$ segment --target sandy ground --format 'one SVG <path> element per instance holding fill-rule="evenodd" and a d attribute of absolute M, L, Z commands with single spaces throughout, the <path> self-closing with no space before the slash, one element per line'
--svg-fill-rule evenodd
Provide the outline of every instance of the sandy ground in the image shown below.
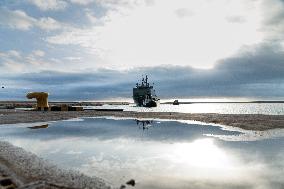
<path fill-rule="evenodd" d="M 107 116 L 122 117 L 145 118 L 173 119 L 176 120 L 193 120 L 202 122 L 219 124 L 237 127 L 248 130 L 253 130 L 262 131 L 277 128 L 284 128 L 284 115 L 272 115 L 250 114 L 252 115 L 244 114 L 212 114 L 204 113 L 200 114 L 180 113 L 158 112 L 126 112 L 128 111 L 118 112 L 120 111 L 115 112 L 111 111 L 109 112 L 90 110 L 78 112 L 42 112 L 34 111 L 12 110 L 0 110 L 0 124 L 8 124 L 21 123 L 40 122 L 60 120 L 81 117 L 90 117 Z"/>

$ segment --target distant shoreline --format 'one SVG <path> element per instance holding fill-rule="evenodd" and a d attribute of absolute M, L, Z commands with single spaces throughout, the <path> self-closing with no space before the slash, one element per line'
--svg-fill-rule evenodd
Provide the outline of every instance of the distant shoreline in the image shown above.
<path fill-rule="evenodd" d="M 75 103 L 76 104 L 98 104 L 123 105 L 134 104 L 133 102 L 123 101 L 49 101 L 49 103 L 54 104 L 64 103 L 69 104 Z M 176 99 L 180 102 L 179 103 L 220 103 L 284 103 L 284 100 L 267 100 L 249 101 L 182 101 L 182 99 Z M 20 103 L 18 104 L 25 103 L 36 103 L 36 101 L 26 100 L 0 100 L 0 104 L 15 103 Z M 166 102 L 161 102 L 161 104 L 173 103 L 173 101 L 164 101 Z"/>
<path fill-rule="evenodd" d="M 191 104 L 206 103 L 284 103 L 284 101 L 225 101 L 227 102 L 221 101 L 217 101 L 213 102 L 209 101 L 200 102 L 196 101 L 192 102 L 185 102 L 179 101 L 179 104 Z M 174 102 L 162 102 L 164 103 L 160 103 L 163 104 L 171 104 Z"/>
<path fill-rule="evenodd" d="M 135 104 L 133 103 L 123 101 L 119 102 L 115 101 L 49 101 L 50 106 L 54 105 L 65 104 L 72 106 L 93 106 L 112 105 L 126 105 Z M 238 104 L 259 103 L 284 103 L 284 101 L 275 101 L 271 100 L 269 101 L 229 101 L 223 102 L 225 101 L 213 101 L 215 102 L 209 101 L 194 101 L 190 102 L 179 100 L 179 104 Z M 33 107 L 36 103 L 36 101 L 16 101 L 10 100 L 12 101 L 0 101 L 0 109 L 5 109 L 24 108 L 29 108 Z M 162 102 L 159 104 L 173 104 L 173 101 L 167 101 L 166 102 Z"/>

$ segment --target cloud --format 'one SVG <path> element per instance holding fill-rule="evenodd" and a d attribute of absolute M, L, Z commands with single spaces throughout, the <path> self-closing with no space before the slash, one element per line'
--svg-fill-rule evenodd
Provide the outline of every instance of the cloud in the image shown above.
<path fill-rule="evenodd" d="M 196 1 L 179 0 L 174 2 L 170 0 L 156 0 L 150 7 L 147 2 L 141 1 L 97 1 L 97 4 L 107 9 L 102 17 L 95 17 L 87 10 L 86 15 L 89 20 L 91 20 L 92 26 L 85 28 L 74 28 L 52 36 L 47 37 L 46 41 L 54 45 L 77 45 L 84 49 L 95 56 L 101 58 L 101 62 L 96 64 L 97 67 L 124 68 L 146 66 L 175 65 L 184 66 L 191 66 L 197 68 L 212 68 L 215 62 L 222 58 L 229 57 L 237 51 L 244 45 L 252 45 L 263 40 L 263 35 L 258 29 L 261 23 L 261 19 L 258 8 L 247 8 L 257 6 L 257 2 L 253 1 L 244 3 L 246 1 L 224 1 L 226 0 L 208 2 L 207 0 Z M 231 15 L 239 15 L 239 24 L 233 24 L 225 19 Z M 224 7 L 234 10 L 229 14 Z M 247 22 L 241 22 L 240 18 L 245 18 Z M 235 16 L 234 21 L 237 21 Z"/>
<path fill-rule="evenodd" d="M 61 0 L 28 0 L 28 2 L 36 6 L 41 10 L 45 11 L 50 10 L 62 10 L 66 8 L 68 4 L 65 1 Z"/>
<path fill-rule="evenodd" d="M 69 1 L 75 4 L 83 5 L 87 5 L 94 2 L 94 0 L 71 0 Z"/>
<path fill-rule="evenodd" d="M 228 16 L 225 18 L 228 22 L 235 23 L 242 23 L 246 21 L 244 17 L 240 16 L 232 15 L 234 16 Z"/>
<path fill-rule="evenodd" d="M 178 8 L 180 9 L 175 10 L 176 15 L 181 18 L 188 17 L 188 16 L 192 16 L 195 14 L 193 12 L 187 9 L 183 8 Z"/>
<path fill-rule="evenodd" d="M 135 68 L 121 71 L 106 69 L 99 69 L 91 71 L 69 73 L 65 72 L 44 71 L 37 73 L 28 73 L 10 77 L 9 80 L 19 82 L 17 78 L 21 78 L 21 82 L 27 83 L 35 90 L 49 90 L 54 99 L 67 100 L 87 100 L 113 98 L 119 97 L 126 98 L 131 98 L 132 94 L 132 88 L 138 80 L 142 74 L 148 74 L 151 82 L 155 82 L 155 87 L 158 94 L 161 98 L 169 98 L 198 97 L 202 96 L 207 97 L 223 97 L 227 96 L 242 97 L 276 98 L 284 96 L 284 84 L 284 52 L 278 48 L 278 44 L 271 45 L 265 44 L 254 47 L 249 47 L 233 57 L 222 60 L 212 69 L 207 70 L 201 69 L 196 69 L 191 67 L 171 66 L 147 67 Z M 61 89 L 64 85 L 64 90 Z"/>
<path fill-rule="evenodd" d="M 74 91 L 80 91 L 80 96 L 87 99 L 121 97 L 131 97 L 131 89 L 142 74 L 147 72 L 156 84 L 158 94 L 162 97 L 209 96 L 240 96 L 279 97 L 283 96 L 283 74 L 284 24 L 284 2 L 279 0 L 242 1 L 230 1 L 224 0 L 207 2 L 207 0 L 196 1 L 178 0 L 174 2 L 167 0 L 144 1 L 134 0 L 99 0 L 91 1 L 66 0 L 72 10 L 80 11 L 84 10 L 80 13 L 90 26 L 70 25 L 59 22 L 55 19 L 57 14 L 64 13 L 45 13 L 47 17 L 32 17 L 33 11 L 29 15 L 22 10 L 10 10 L 6 8 L 0 8 L 0 26 L 26 31 L 33 29 L 38 29 L 51 32 L 39 32 L 40 42 L 35 40 L 36 48 L 27 52 L 22 50 L 1 50 L 0 55 L 0 72 L 5 74 L 12 73 L 18 78 L 24 78 L 20 82 L 30 83 L 31 88 L 38 89 L 43 89 L 49 86 L 57 99 L 74 99 Z M 16 86 L 13 76 L 5 79 Z M 96 8 L 82 6 L 94 3 Z M 62 85 L 66 86 L 66 92 L 60 92 Z M 37 45 L 42 41 L 46 42 L 42 48 Z M 38 50 L 47 47 L 45 51 Z"/>
<path fill-rule="evenodd" d="M 118 10 L 119 8 L 132 7 L 139 4 L 154 5 L 153 0 L 135 0 L 96 0 L 96 3 L 106 8 Z"/>
<path fill-rule="evenodd" d="M 52 18 L 48 17 L 44 17 L 46 18 L 41 18 L 34 24 L 38 27 L 43 30 L 49 31 L 53 30 L 57 30 L 61 28 L 62 28 L 63 25 L 57 21 Z"/>
<path fill-rule="evenodd" d="M 24 11 L 20 10 L 11 11 L 7 9 L 3 8 L 0 8 L 0 25 L 5 26 L 7 26 L 14 29 L 27 30 L 33 27 L 34 22 L 36 22 L 36 19 L 27 15 Z"/>
<path fill-rule="evenodd" d="M 9 50 L 11 51 L 8 51 L 6 56 L 9 56 L 14 57 L 19 59 L 20 57 L 21 59 L 21 53 L 19 51 L 13 50 Z M 3 52 L 0 56 L 5 57 L 5 55 Z"/>
<path fill-rule="evenodd" d="M 283 41 L 284 39 L 283 35 L 282 35 L 284 31 L 284 2 L 281 0 L 263 0 L 262 8 L 263 10 L 263 17 L 261 30 L 265 32 L 268 40 L 279 40 Z"/>
<path fill-rule="evenodd" d="M 0 66 L 1 70 L 4 70 L 4 73 L 10 72 L 14 74 L 25 72 L 30 72 L 31 70 L 35 71 L 39 70 L 43 70 L 50 67 L 51 64 L 44 59 L 45 53 L 44 51 L 40 50 L 35 50 L 28 54 L 24 54 L 19 51 L 13 50 L 9 50 L 11 51 L 4 52 L 0 52 Z"/>
<path fill-rule="evenodd" d="M 45 52 L 41 50 L 35 50 L 31 53 L 35 56 L 42 57 L 45 55 Z"/>
<path fill-rule="evenodd" d="M 46 40 L 48 43 L 60 45 L 79 45 L 82 47 L 89 48 L 93 47 L 92 45 L 94 41 L 93 38 L 94 32 L 92 35 L 92 30 L 76 28 L 73 28 L 69 31 L 65 31 L 60 34 L 53 36 L 48 37 Z"/>
<path fill-rule="evenodd" d="M 91 23 L 95 24 L 99 22 L 99 20 L 93 13 L 90 9 L 86 9 L 85 12 L 85 14 L 87 18 Z"/>
<path fill-rule="evenodd" d="M 57 21 L 50 17 L 35 18 L 28 15 L 23 11 L 21 10 L 11 10 L 4 8 L 0 8 L 0 25 L 14 29 L 24 30 L 28 30 L 35 27 L 39 28 L 46 31 L 50 31 L 59 29 L 64 26 L 63 25 L 63 24 Z"/>
<path fill-rule="evenodd" d="M 94 58 L 100 61 L 90 61 L 89 67 L 96 68 L 105 67 L 113 69 L 125 69 L 145 66 L 148 67 L 157 67 L 164 65 L 189 66 L 195 68 L 213 68 L 218 60 L 228 58 L 247 46 L 254 46 L 265 42 L 269 43 L 282 37 L 281 25 L 281 12 L 284 12 L 284 3 L 278 0 L 244 1 L 213 1 L 209 3 L 205 1 L 192 2 L 180 0 L 173 3 L 167 0 L 163 1 L 157 0 L 150 5 L 143 1 L 113 1 L 96 1 L 97 5 L 100 5 L 106 8 L 105 14 L 101 17 L 94 14 L 93 9 L 85 9 L 86 18 L 90 21 L 91 26 L 82 28 L 70 28 L 62 32 L 47 37 L 46 41 L 53 45 L 76 45 Z M 222 8 L 225 6 L 231 7 L 229 12 Z M 278 47 L 284 46 L 284 40 L 283 44 Z M 272 2 L 276 3 L 275 7 Z"/>

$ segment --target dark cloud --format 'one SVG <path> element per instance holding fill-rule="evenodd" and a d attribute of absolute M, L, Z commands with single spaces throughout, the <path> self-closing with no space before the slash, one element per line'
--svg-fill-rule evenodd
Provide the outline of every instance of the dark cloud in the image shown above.
<path fill-rule="evenodd" d="M 23 98 L 25 93 L 29 91 L 49 91 L 51 95 L 51 99 L 58 100 L 89 100 L 121 97 L 132 98 L 132 88 L 135 84 L 142 74 L 148 74 L 151 82 L 155 82 L 156 90 L 158 94 L 161 98 L 188 97 L 204 96 L 209 97 L 267 97 L 271 98 L 284 96 L 284 53 L 278 44 L 268 44 L 264 43 L 255 47 L 244 47 L 243 51 L 233 57 L 219 61 L 213 69 L 205 70 L 188 67 L 172 66 L 137 68 L 125 71 L 120 71 L 104 69 L 100 69 L 93 72 L 81 73 L 72 73 L 52 72 L 28 73 L 6 78 L 2 77 L 3 81 L 6 81 L 13 85 L 17 84 L 18 88 L 9 88 L 9 86 L 0 92 L 1 99 L 10 98 Z"/>
<path fill-rule="evenodd" d="M 268 11 L 270 11 L 270 14 L 267 14 L 264 20 L 265 23 L 263 24 L 276 25 L 277 25 L 283 22 L 284 20 L 284 11 L 283 13 L 284 7 L 284 0 L 275 0 L 273 4 L 272 1 L 264 1 L 263 6 L 269 7 Z"/>
<path fill-rule="evenodd" d="M 262 4 L 263 14 L 265 15 L 262 20 L 262 25 L 260 29 L 265 33 L 267 39 L 271 40 L 275 40 L 279 41 L 284 40 L 283 36 L 284 28 L 284 1 L 282 0 L 270 0 L 272 1 L 266 0 L 268 1 L 263 1 Z"/>

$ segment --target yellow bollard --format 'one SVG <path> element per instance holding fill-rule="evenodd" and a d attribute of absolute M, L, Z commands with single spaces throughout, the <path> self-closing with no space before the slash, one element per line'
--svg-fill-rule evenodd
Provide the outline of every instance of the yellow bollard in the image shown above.
<path fill-rule="evenodd" d="M 37 101 L 37 105 L 36 109 L 39 110 L 43 110 L 47 111 L 49 107 L 48 102 L 48 93 L 44 92 L 30 92 L 25 96 L 29 99 L 33 99 L 34 97 Z"/>

